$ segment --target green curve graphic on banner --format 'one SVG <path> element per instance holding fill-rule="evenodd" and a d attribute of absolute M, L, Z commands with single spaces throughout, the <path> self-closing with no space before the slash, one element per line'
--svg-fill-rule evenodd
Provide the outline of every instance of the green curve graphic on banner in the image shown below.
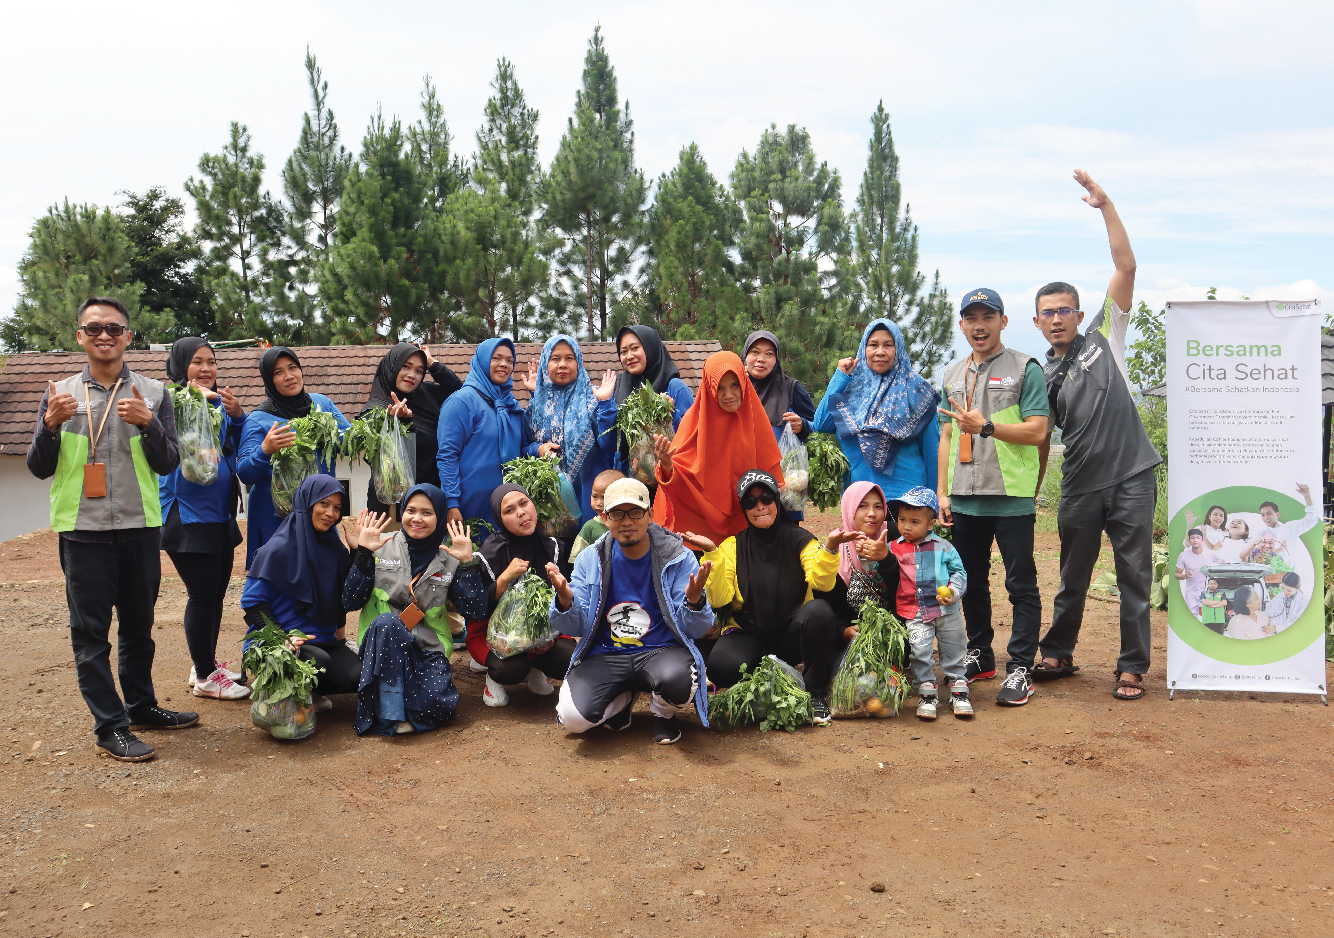
<path fill-rule="evenodd" d="M 1222 663 L 1247 666 L 1263 666 L 1290 658 L 1321 638 L 1324 628 L 1323 575 L 1324 571 L 1323 526 L 1318 523 L 1299 538 L 1310 554 L 1316 578 L 1307 607 L 1296 623 L 1275 635 L 1261 640 L 1241 640 L 1222 636 L 1201 623 L 1186 605 L 1177 580 L 1169 584 L 1169 628 L 1191 648 Z M 1286 522 L 1305 516 L 1305 504 L 1295 498 L 1267 488 L 1234 485 L 1202 494 L 1178 511 L 1169 522 L 1168 544 L 1169 550 L 1168 571 L 1170 575 L 1186 535 L 1185 511 L 1189 507 L 1197 520 L 1203 517 L 1211 505 L 1220 505 L 1229 512 L 1255 512 L 1263 501 L 1271 501 L 1278 505 L 1280 518 Z"/>

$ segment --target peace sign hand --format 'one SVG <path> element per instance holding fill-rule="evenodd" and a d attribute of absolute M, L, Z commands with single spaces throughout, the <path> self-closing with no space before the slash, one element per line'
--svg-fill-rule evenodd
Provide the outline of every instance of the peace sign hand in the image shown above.
<path fill-rule="evenodd" d="M 955 410 L 939 406 L 938 411 L 951 417 L 959 427 L 962 433 L 977 434 L 986 423 L 986 419 L 979 410 L 975 409 L 968 410 L 952 397 L 948 398 Z"/>
<path fill-rule="evenodd" d="M 406 399 L 400 401 L 397 396 L 396 392 L 391 392 L 391 404 L 387 409 L 388 416 L 404 419 L 412 419 L 413 413 L 409 407 Z"/>

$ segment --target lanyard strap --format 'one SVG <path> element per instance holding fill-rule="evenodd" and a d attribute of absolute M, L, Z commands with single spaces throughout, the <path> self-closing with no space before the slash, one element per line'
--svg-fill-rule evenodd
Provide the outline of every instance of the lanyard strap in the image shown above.
<path fill-rule="evenodd" d="M 123 377 L 118 380 L 107 398 L 103 416 L 95 434 L 90 436 L 90 461 L 95 462 L 95 453 L 97 442 L 102 433 L 110 411 L 111 405 L 120 386 L 124 379 Z M 92 413 L 87 382 L 84 383 L 85 401 L 89 428 L 91 431 Z"/>

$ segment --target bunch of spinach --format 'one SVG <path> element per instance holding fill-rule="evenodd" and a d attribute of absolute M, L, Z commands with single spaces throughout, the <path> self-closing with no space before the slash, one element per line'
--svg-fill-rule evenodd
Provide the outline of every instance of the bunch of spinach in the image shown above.
<path fill-rule="evenodd" d="M 908 683 L 903 673 L 907 663 L 910 640 L 906 625 L 897 617 L 870 599 L 863 604 L 856 622 L 858 634 L 849 645 L 832 682 L 829 704 L 835 716 L 891 715 L 898 710 L 907 695 Z"/>
<path fill-rule="evenodd" d="M 811 723 L 814 717 L 811 695 L 780 665 L 774 656 L 768 654 L 750 673 L 746 664 L 741 665 L 741 679 L 733 686 L 715 694 L 709 704 L 709 723 L 725 731 L 759 721 L 761 731 L 782 729 L 790 733 Z"/>
<path fill-rule="evenodd" d="M 263 627 L 248 634 L 243 641 L 247 643 L 242 658 L 242 667 L 253 675 L 250 684 L 254 696 L 263 698 L 270 707 L 292 697 L 302 706 L 310 706 L 318 674 L 324 671 L 312 662 L 303 660 L 291 649 L 290 639 L 308 637 L 299 631 L 286 632 L 265 616 Z"/>
<path fill-rule="evenodd" d="M 487 639 L 491 648 L 501 657 L 510 657 L 533 650 L 553 639 L 555 634 L 550 625 L 549 613 L 555 590 L 541 578 L 529 571 L 520 581 L 511 583 L 497 604 L 488 624 Z"/>
<path fill-rule="evenodd" d="M 540 521 L 549 522 L 569 515 L 561 495 L 561 485 L 558 455 L 552 454 L 545 457 L 520 457 L 502 464 L 502 474 L 505 482 L 523 486 L 533 503 Z"/>
<path fill-rule="evenodd" d="M 330 464 L 335 460 L 340 448 L 340 427 L 332 414 L 313 409 L 307 416 L 292 419 L 288 423 L 290 431 L 296 434 L 296 441 L 291 445 L 271 455 L 271 494 L 274 510 L 282 516 L 290 512 L 292 497 L 302 481 L 316 472 L 321 461 Z"/>
<path fill-rule="evenodd" d="M 805 443 L 809 466 L 807 497 L 816 507 L 823 511 L 834 510 L 840 506 L 844 485 L 845 474 L 849 471 L 849 463 L 838 444 L 837 438 L 833 434 L 811 433 Z"/>

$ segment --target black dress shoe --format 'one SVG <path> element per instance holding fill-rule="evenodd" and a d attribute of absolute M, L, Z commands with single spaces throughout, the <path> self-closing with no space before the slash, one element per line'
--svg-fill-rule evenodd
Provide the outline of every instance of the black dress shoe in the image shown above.
<path fill-rule="evenodd" d="M 131 717 L 131 729 L 174 729 L 187 727 L 196 724 L 199 719 L 199 714 L 195 712 L 181 711 L 171 711 L 156 706 Z"/>
<path fill-rule="evenodd" d="M 156 751 L 133 735 L 128 729 L 116 730 L 97 739 L 96 746 L 104 750 L 107 755 L 120 761 L 131 762 L 142 762 L 154 758 Z"/>

